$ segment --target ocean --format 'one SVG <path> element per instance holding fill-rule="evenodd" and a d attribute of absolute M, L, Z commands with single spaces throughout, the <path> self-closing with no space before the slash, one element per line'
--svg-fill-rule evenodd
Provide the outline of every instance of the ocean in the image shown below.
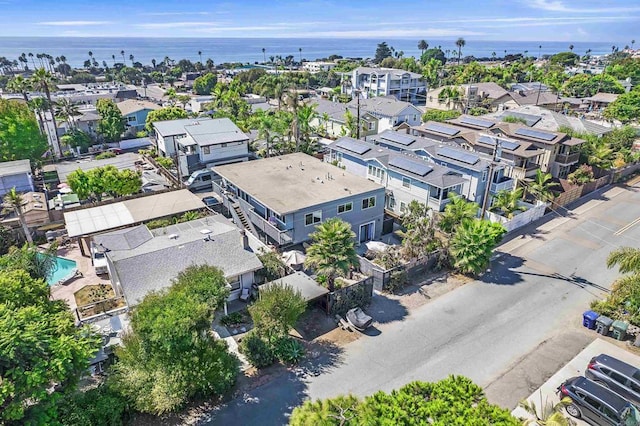
<path fill-rule="evenodd" d="M 261 49 L 265 48 L 265 57 L 280 55 L 284 57 L 292 54 L 297 61 L 302 55 L 302 59 L 313 60 L 336 54 L 345 57 L 373 57 L 378 43 L 384 40 L 397 51 L 403 51 L 405 56 L 419 56 L 420 52 L 417 46 L 419 39 L 360 39 L 314 38 L 295 39 L 283 38 L 89 38 L 63 37 L 0 37 L 0 55 L 12 60 L 16 59 L 23 53 L 47 53 L 54 57 L 62 55 L 66 56 L 68 64 L 74 67 L 81 67 L 84 61 L 89 59 L 89 50 L 100 64 L 105 60 L 109 65 L 113 64 L 112 54 L 116 56 L 116 61 L 122 61 L 121 51 L 125 51 L 125 61 L 130 64 L 129 55 L 134 55 L 134 60 L 149 65 L 154 58 L 159 63 L 166 57 L 176 60 L 185 58 L 194 61 L 199 60 L 198 50 L 202 52 L 202 61 L 210 58 L 217 64 L 228 62 L 252 63 L 265 60 Z M 469 55 L 477 57 L 491 57 L 493 51 L 499 57 L 509 54 L 523 53 L 528 50 L 528 55 L 533 56 L 556 53 L 569 50 L 569 45 L 573 44 L 575 53 L 582 55 L 590 48 L 592 55 L 610 54 L 612 43 L 606 42 L 557 42 L 491 41 L 467 40 L 462 52 L 463 57 Z M 448 40 L 427 40 L 430 47 L 442 46 L 443 51 L 450 50 L 457 52 L 454 39 Z"/>

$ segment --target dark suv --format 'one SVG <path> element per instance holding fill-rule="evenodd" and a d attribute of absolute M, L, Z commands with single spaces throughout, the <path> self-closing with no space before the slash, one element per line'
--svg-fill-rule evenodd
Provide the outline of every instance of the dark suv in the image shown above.
<path fill-rule="evenodd" d="M 591 359 L 585 372 L 585 376 L 595 382 L 609 388 L 637 406 L 640 406 L 640 370 L 635 367 L 610 356 L 605 354 L 601 354 Z"/>
<path fill-rule="evenodd" d="M 579 377 L 574 377 L 564 382 L 558 389 L 559 395 L 561 399 L 568 398 L 572 401 L 565 406 L 567 413 L 574 417 L 583 419 L 593 424 L 601 426 L 640 426 L 640 412 L 630 403 L 617 394 L 606 388 L 584 377 Z"/>

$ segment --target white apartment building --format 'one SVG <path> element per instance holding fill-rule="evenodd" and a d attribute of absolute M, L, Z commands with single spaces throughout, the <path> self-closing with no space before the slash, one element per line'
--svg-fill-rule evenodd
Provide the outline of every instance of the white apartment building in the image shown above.
<path fill-rule="evenodd" d="M 399 100 L 415 103 L 425 103 L 426 84 L 423 80 L 422 75 L 404 70 L 388 68 L 381 68 L 359 67 L 352 71 L 351 86 L 344 86 L 344 91 L 348 94 L 354 96 L 354 89 L 359 90 L 363 97 L 368 98 L 383 96 L 393 96 Z"/>

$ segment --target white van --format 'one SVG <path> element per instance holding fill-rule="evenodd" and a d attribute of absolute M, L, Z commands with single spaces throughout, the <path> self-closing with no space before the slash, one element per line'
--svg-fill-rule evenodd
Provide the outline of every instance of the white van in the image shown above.
<path fill-rule="evenodd" d="M 185 183 L 187 188 L 192 191 L 196 191 L 204 189 L 213 190 L 212 181 L 216 175 L 214 172 L 208 169 L 201 169 L 203 170 L 198 170 L 192 173 Z"/>

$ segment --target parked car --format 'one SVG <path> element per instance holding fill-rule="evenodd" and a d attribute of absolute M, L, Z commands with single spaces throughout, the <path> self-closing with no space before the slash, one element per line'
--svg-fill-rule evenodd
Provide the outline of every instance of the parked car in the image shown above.
<path fill-rule="evenodd" d="M 566 412 L 573 417 L 582 419 L 592 424 L 602 426 L 640 426 L 640 413 L 631 403 L 612 391 L 582 376 L 570 378 L 557 388 L 561 400 L 567 398 L 571 400 L 565 407 Z"/>
<path fill-rule="evenodd" d="M 585 376 L 593 381 L 614 391 L 637 406 L 640 406 L 640 370 L 633 366 L 606 354 L 601 354 L 592 358 L 585 371 Z"/>
<path fill-rule="evenodd" d="M 202 200 L 205 205 L 209 207 L 212 206 L 219 204 L 220 202 L 218 199 L 212 196 L 207 196 L 202 199 Z"/>
<path fill-rule="evenodd" d="M 192 191 L 197 191 L 203 189 L 213 190 L 212 181 L 216 175 L 214 172 L 208 169 L 201 169 L 203 170 L 198 170 L 192 173 L 185 183 L 187 188 Z"/>
<path fill-rule="evenodd" d="M 96 274 L 100 275 L 108 273 L 107 264 L 107 260 L 105 255 L 104 250 L 92 243 L 91 247 L 92 261 Z"/>
<path fill-rule="evenodd" d="M 119 155 L 123 153 L 124 151 L 120 148 L 109 148 L 107 151 L 113 152 L 114 154 Z"/>

